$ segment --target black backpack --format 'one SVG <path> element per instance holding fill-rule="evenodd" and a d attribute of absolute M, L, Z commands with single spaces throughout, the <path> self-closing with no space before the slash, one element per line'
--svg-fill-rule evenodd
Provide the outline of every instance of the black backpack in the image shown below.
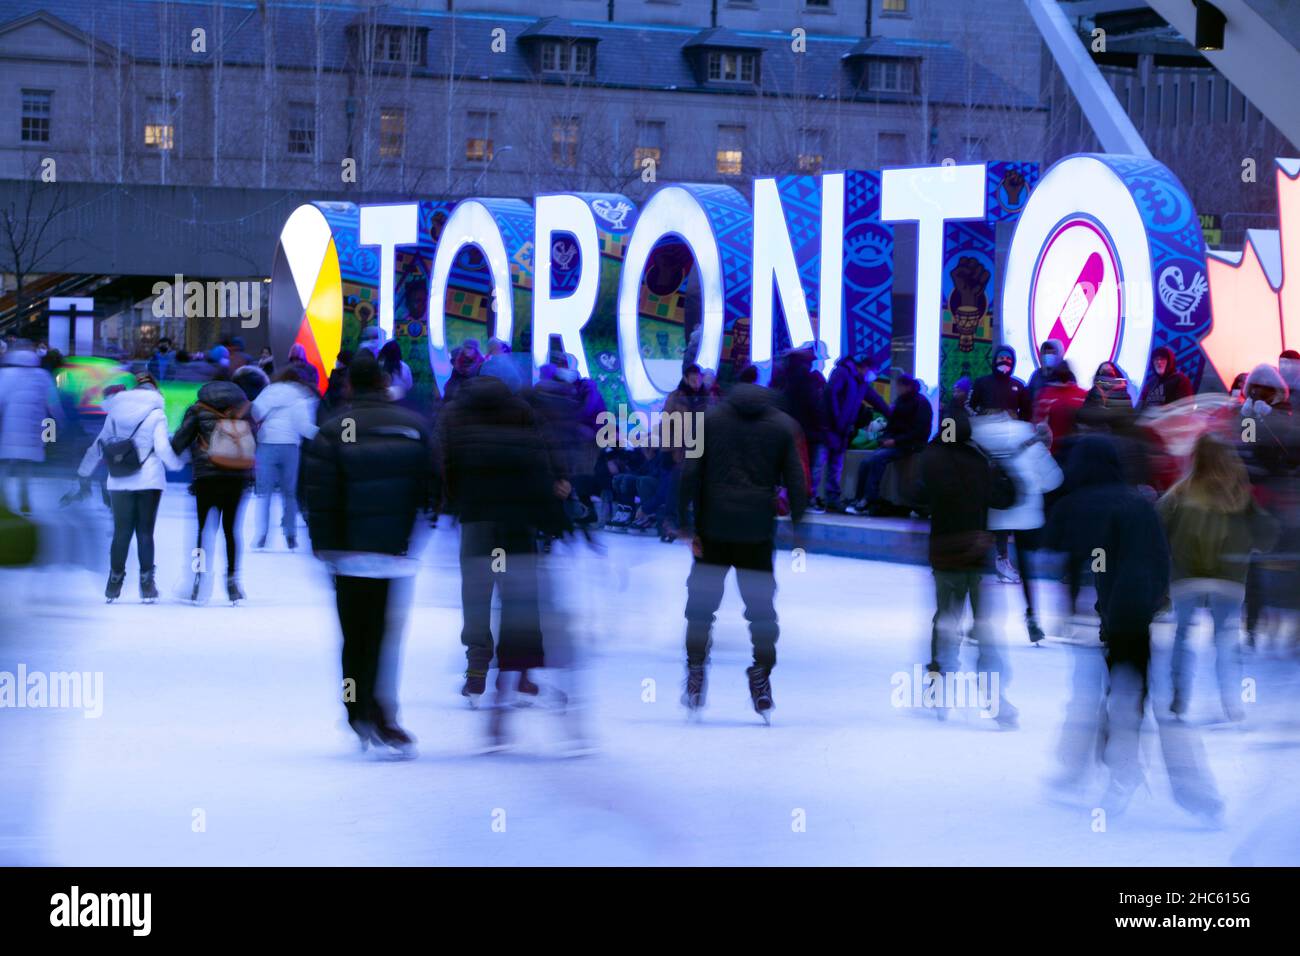
<path fill-rule="evenodd" d="M 971 447 L 975 448 L 988 463 L 990 492 L 988 507 L 992 510 L 1005 510 L 1013 506 L 1018 496 L 1017 485 L 1009 472 L 994 458 L 985 453 L 978 445 L 971 443 Z"/>
<path fill-rule="evenodd" d="M 136 473 L 141 469 L 143 463 L 153 452 L 152 447 L 144 460 L 140 458 L 133 440 L 134 436 L 144 422 L 151 416 L 147 414 L 135 427 L 127 438 L 115 438 L 109 441 L 101 440 L 100 447 L 109 475 L 113 477 L 127 477 Z"/>

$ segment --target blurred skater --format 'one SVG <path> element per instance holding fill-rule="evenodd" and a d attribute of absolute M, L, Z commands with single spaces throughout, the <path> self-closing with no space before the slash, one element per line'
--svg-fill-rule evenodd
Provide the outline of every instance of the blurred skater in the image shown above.
<path fill-rule="evenodd" d="M 53 377 L 40 366 L 40 357 L 28 341 L 19 340 L 5 353 L 0 370 L 0 504 L 6 498 L 8 478 L 12 477 L 18 485 L 18 508 L 24 514 L 31 514 L 30 484 L 34 468 L 45 461 L 47 443 L 55 438 L 63 416 Z M 47 420 L 54 422 L 54 430 L 47 427 Z"/>
<path fill-rule="evenodd" d="M 446 510 L 458 516 L 461 526 L 460 557 L 463 624 L 461 639 L 466 651 L 467 668 L 462 693 L 474 706 L 485 691 L 487 673 L 495 653 L 498 668 L 496 704 L 489 721 L 490 750 L 507 746 L 504 708 L 518 694 L 537 696 L 539 689 L 527 672 L 544 664 L 543 640 L 540 622 L 537 563 L 537 532 L 554 532 L 563 516 L 562 503 L 572 491 L 568 483 L 557 479 L 534 410 L 501 379 L 487 374 L 467 377 L 443 410 L 439 425 Z M 493 590 L 501 595 L 500 629 L 494 646 L 491 624 Z"/>
<path fill-rule="evenodd" d="M 1060 487 L 1064 475 L 1033 425 L 1013 417 L 1004 410 L 994 409 L 977 417 L 973 424 L 974 441 L 1011 476 L 1016 488 L 1016 498 L 1009 508 L 992 510 L 989 514 L 989 528 L 996 533 L 997 568 L 1000 579 L 1013 582 L 1018 579 L 1022 587 L 1026 606 L 1025 619 L 1029 640 L 1036 644 L 1045 637 L 1038 619 L 1032 585 L 1032 554 L 1040 548 L 1041 529 L 1044 523 L 1044 494 Z M 1013 571 L 1008 554 L 1008 541 L 1014 536 L 1017 567 Z"/>
<path fill-rule="evenodd" d="M 1171 593 L 1176 619 L 1172 666 L 1173 686 L 1172 713 L 1181 717 L 1187 710 L 1194 662 L 1187 635 L 1198 607 L 1207 606 L 1213 622 L 1217 677 L 1225 718 L 1239 722 L 1244 716 L 1240 705 L 1241 679 L 1239 634 L 1249 558 L 1253 550 L 1268 551 L 1277 537 L 1277 522 L 1254 503 L 1245 467 L 1233 449 L 1211 434 L 1204 434 L 1196 441 L 1189 473 L 1162 498 L 1157 506 L 1170 546 L 1173 567 Z"/>
<path fill-rule="evenodd" d="M 1143 779 L 1139 744 L 1148 693 L 1148 674 L 1151 650 L 1150 626 L 1168 591 L 1170 576 L 1169 550 L 1159 516 L 1147 497 L 1125 482 L 1119 453 L 1111 438 L 1095 435 L 1081 438 L 1072 451 L 1067 470 L 1068 493 L 1055 506 L 1047 530 L 1047 545 L 1058 552 L 1092 554 L 1102 628 L 1106 642 L 1107 687 L 1104 702 L 1096 701 L 1102 720 L 1090 736 L 1072 728 L 1059 755 L 1069 773 L 1088 766 L 1088 758 L 1078 752 L 1099 749 L 1111 777 L 1102 805 L 1112 816 L 1122 815 Z M 1157 714 L 1161 747 L 1175 800 L 1192 813 L 1216 822 L 1223 806 L 1194 729 Z M 1091 703 L 1087 699 L 1070 704 L 1074 714 L 1086 711 Z M 1075 690 L 1086 694 L 1093 684 L 1078 678 Z"/>
<path fill-rule="evenodd" d="M 397 654 L 412 596 L 412 583 L 420 565 L 410 546 L 419 510 L 427 505 L 433 476 L 432 439 L 422 417 L 388 400 L 389 381 L 374 353 L 361 349 L 348 367 L 352 403 L 346 411 L 325 421 L 306 449 L 303 460 L 303 487 L 313 552 L 329 566 L 334 578 L 337 610 L 342 634 L 342 666 L 348 722 L 364 749 L 372 744 L 400 757 L 414 757 L 414 738 L 397 724 Z"/>
<path fill-rule="evenodd" d="M 700 457 L 685 459 L 678 502 L 678 527 L 687 527 L 687 512 L 693 504 L 696 532 L 692 540 L 693 565 L 687 581 L 686 628 L 687 677 L 682 702 L 693 714 L 705 706 L 706 674 L 713 620 L 722 599 L 727 572 L 734 566 L 753 645 L 753 664 L 746 670 L 753 707 L 766 721 L 774 705 L 769 675 L 775 664 L 779 629 L 774 605 L 775 581 L 773 565 L 777 485 L 787 488 L 791 520 L 800 521 L 807 505 L 807 484 L 799 450 L 799 425 L 776 406 L 778 394 L 759 385 L 739 383 L 706 415 Z"/>
<path fill-rule="evenodd" d="M 988 529 L 991 506 L 1009 502 L 1015 492 L 1004 472 L 996 485 L 989 459 L 972 440 L 971 420 L 962 404 L 952 403 L 942 412 L 939 432 L 922 453 L 920 465 L 924 498 L 932 511 L 928 550 L 934 580 L 936 607 L 932 625 L 931 658 L 926 670 L 937 677 L 958 671 L 962 620 L 968 602 L 973 620 L 971 635 L 978 648 L 977 672 L 988 675 L 990 688 L 995 674 L 998 699 L 984 702 L 1001 727 L 1013 730 L 1018 724 L 1018 711 L 1004 696 L 1011 674 L 1003 654 L 997 627 L 990 627 L 987 596 L 982 583 L 992 555 L 993 537 Z M 938 712 L 942 720 L 952 702 L 944 701 Z"/>

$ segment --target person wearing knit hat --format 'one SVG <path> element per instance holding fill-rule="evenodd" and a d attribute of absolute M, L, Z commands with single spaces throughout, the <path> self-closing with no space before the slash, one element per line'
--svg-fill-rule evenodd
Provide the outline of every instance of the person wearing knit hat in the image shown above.
<path fill-rule="evenodd" d="M 1037 400 L 1040 389 L 1049 381 L 1054 370 L 1064 359 L 1065 350 L 1063 345 L 1058 339 L 1050 338 L 1041 344 L 1039 352 L 1040 363 L 1031 376 L 1027 384 L 1029 392 L 1031 406 Z"/>

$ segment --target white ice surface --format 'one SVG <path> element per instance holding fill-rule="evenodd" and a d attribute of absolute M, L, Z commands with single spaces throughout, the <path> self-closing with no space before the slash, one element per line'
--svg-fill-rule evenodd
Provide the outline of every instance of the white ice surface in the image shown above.
<path fill-rule="evenodd" d="M 468 710 L 458 692 L 463 668 L 455 530 L 445 518 L 427 545 L 403 648 L 400 721 L 419 739 L 420 759 L 394 764 L 359 756 L 341 724 L 337 625 L 329 582 L 309 554 L 287 552 L 277 533 L 270 552 L 244 552 L 244 607 L 178 603 L 191 543 L 191 498 L 175 485 L 165 494 L 157 535 L 163 604 L 139 605 L 133 568 L 120 603 L 105 606 L 99 573 L 54 569 L 0 572 L 0 669 L 103 671 L 104 716 L 57 710 L 0 710 L 0 863 L 80 865 L 637 864 L 1168 865 L 1300 862 L 1297 815 L 1300 675 L 1294 658 L 1268 653 L 1246 659 L 1245 672 L 1259 687 L 1245 730 L 1205 730 L 1205 746 L 1228 808 L 1226 828 L 1210 831 L 1171 802 L 1150 723 L 1144 752 L 1151 792 L 1140 791 L 1127 815 L 1095 832 L 1096 785 L 1064 804 L 1044 792 L 1068 690 L 1072 647 L 1058 643 L 1032 649 L 1024 636 L 1018 587 L 993 587 L 1004 610 L 1013 676 L 1007 695 L 1021 710 L 1021 730 L 1003 733 L 969 710 L 942 724 L 932 712 L 892 707 L 891 676 L 927 659 L 932 593 L 927 569 L 810 554 L 801 573 L 778 554 L 780 639 L 773 726 L 765 728 L 750 709 L 745 680 L 749 639 L 732 577 L 716 628 L 708 707 L 701 722 L 689 724 L 679 703 L 688 548 L 643 537 L 605 535 L 606 556 L 580 549 L 553 562 L 582 656 L 597 756 L 559 760 L 560 718 L 540 710 L 516 714 L 519 747 L 512 754 L 480 755 L 487 715 Z M 1192 718 L 1214 717 L 1216 697 L 1208 636 L 1201 630 Z M 1166 700 L 1168 624 L 1157 628 L 1155 704 Z"/>

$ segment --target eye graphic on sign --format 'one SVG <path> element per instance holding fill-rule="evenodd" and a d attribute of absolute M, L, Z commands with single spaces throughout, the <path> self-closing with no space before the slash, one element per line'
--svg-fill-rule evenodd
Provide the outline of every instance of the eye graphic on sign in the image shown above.
<path fill-rule="evenodd" d="M 282 230 L 274 264 L 272 309 L 274 317 L 272 346 L 278 359 L 286 355 L 292 345 L 302 345 L 308 361 L 317 369 L 319 384 L 323 387 L 334 364 L 341 345 L 343 310 L 342 285 L 338 255 L 329 223 L 319 209 L 312 205 L 302 205 L 292 213 Z"/>

